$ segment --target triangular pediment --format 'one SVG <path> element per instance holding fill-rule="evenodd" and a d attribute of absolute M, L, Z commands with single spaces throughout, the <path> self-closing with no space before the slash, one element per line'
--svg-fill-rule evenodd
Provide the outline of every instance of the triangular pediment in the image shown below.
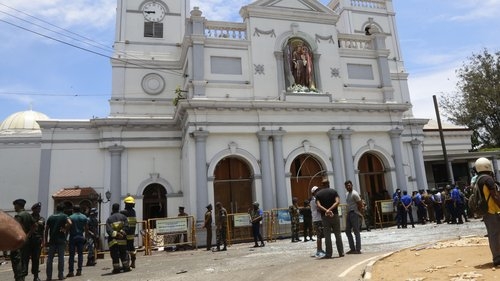
<path fill-rule="evenodd" d="M 338 19 L 338 15 L 329 8 L 316 0 L 258 0 L 244 7 L 240 11 L 240 15 L 244 18 L 256 17 L 263 18 L 268 18 L 286 20 L 300 20 L 314 22 L 324 22 L 335 23 Z"/>

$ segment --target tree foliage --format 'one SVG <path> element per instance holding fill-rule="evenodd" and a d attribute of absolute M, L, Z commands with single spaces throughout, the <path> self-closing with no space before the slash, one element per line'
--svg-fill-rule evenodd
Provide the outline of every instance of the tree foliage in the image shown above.
<path fill-rule="evenodd" d="M 473 131 L 472 143 L 474 147 L 491 147 L 500 146 L 500 52 L 490 53 L 487 49 L 483 49 L 481 53 L 473 54 L 456 72 L 457 76 L 459 80 L 457 84 L 458 93 L 445 95 L 440 101 L 440 106 L 444 109 L 446 117 L 455 124 L 466 126 Z"/>

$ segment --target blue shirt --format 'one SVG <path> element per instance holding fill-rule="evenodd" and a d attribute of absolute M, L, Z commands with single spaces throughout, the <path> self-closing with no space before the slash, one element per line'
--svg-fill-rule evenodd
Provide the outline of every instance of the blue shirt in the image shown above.
<path fill-rule="evenodd" d="M 70 238 L 80 237 L 84 237 L 85 227 L 88 223 L 88 219 L 84 214 L 77 212 L 79 213 L 74 213 L 69 217 L 72 222 L 72 225 L 70 231 Z"/>
<path fill-rule="evenodd" d="M 462 200 L 460 195 L 460 191 L 455 187 L 451 192 L 451 197 L 454 202 L 458 203 L 462 203 Z"/>
<path fill-rule="evenodd" d="M 412 197 L 410 195 L 406 194 L 407 195 L 403 195 L 401 198 L 401 202 L 406 206 L 409 206 L 407 205 L 411 204 L 412 200 Z"/>

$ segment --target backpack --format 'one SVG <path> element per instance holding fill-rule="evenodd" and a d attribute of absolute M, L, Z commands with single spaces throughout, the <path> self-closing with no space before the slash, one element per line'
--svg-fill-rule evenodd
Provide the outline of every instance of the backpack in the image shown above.
<path fill-rule="evenodd" d="M 488 202 L 490 198 L 491 194 L 491 192 L 488 197 L 489 198 L 485 198 L 485 197 L 482 190 L 483 186 L 479 187 L 479 185 L 478 184 L 481 178 L 489 175 L 480 175 L 476 180 L 472 188 L 472 190 L 468 203 L 469 210 L 474 214 L 480 217 L 483 217 L 488 211 Z"/>

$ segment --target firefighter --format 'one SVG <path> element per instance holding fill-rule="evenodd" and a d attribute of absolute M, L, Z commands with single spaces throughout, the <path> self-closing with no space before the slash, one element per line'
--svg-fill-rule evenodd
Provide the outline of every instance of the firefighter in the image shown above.
<path fill-rule="evenodd" d="M 119 212 L 120 204 L 116 203 L 112 205 L 112 211 L 111 216 L 107 219 L 106 224 L 106 229 L 108 236 L 108 244 L 113 265 L 113 274 L 120 273 L 121 269 L 120 265 L 120 261 L 121 261 L 124 273 L 131 270 L 129 264 L 128 256 L 127 251 L 127 238 L 128 222 L 127 217 Z"/>
<path fill-rule="evenodd" d="M 136 249 L 134 245 L 134 240 L 135 236 L 137 219 L 136 216 L 136 212 L 134 209 L 135 205 L 135 201 L 132 196 L 128 196 L 124 199 L 125 209 L 120 212 L 126 216 L 128 221 L 127 242 L 127 250 L 130 257 L 130 262 L 131 260 L 130 267 L 135 269 L 136 253 Z"/>

